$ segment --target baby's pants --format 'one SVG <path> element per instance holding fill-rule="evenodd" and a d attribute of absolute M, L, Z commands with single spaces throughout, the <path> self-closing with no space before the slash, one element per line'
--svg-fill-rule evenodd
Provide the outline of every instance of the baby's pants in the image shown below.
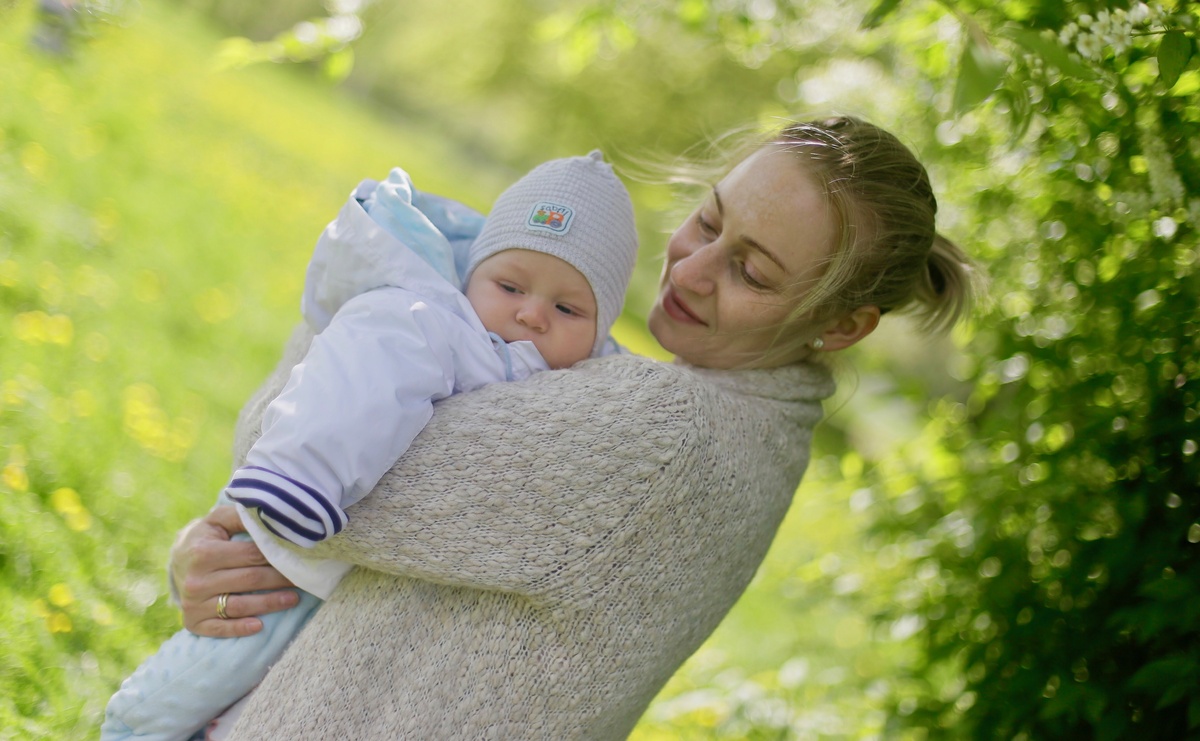
<path fill-rule="evenodd" d="M 207 638 L 182 630 L 170 638 L 127 679 L 109 702 L 101 730 L 101 741 L 185 741 L 258 684 L 322 602 L 319 598 L 300 590 L 300 604 L 285 611 L 262 616 L 264 628 L 254 635 L 237 638 Z"/>

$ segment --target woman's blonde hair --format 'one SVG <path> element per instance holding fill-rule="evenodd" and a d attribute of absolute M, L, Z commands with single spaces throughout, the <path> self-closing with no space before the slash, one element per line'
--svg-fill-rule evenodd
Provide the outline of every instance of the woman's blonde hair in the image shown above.
<path fill-rule="evenodd" d="M 884 311 L 903 311 L 915 315 L 927 331 L 943 331 L 954 325 L 971 303 L 971 262 L 958 247 L 935 231 L 937 203 L 926 171 L 910 150 L 893 135 L 856 117 L 837 117 L 787 125 L 768 140 L 765 146 L 779 146 L 801 157 L 807 171 L 821 183 L 840 223 L 840 241 L 821 280 L 796 310 L 797 314 L 812 313 L 826 319 L 861 306 L 874 305 Z"/>
<path fill-rule="evenodd" d="M 966 313 L 972 303 L 976 271 L 970 260 L 955 244 L 938 234 L 935 225 L 937 206 L 927 172 L 911 151 L 892 134 L 854 117 L 840 116 L 810 121 L 789 123 L 764 137 L 759 134 L 733 151 L 724 145 L 722 176 L 750 155 L 765 147 L 779 147 L 794 154 L 825 194 L 837 222 L 839 236 L 822 274 L 783 323 L 769 353 L 758 362 L 768 364 L 798 356 L 811 337 L 812 324 L 833 320 L 863 306 L 878 306 L 882 313 L 901 312 L 915 317 L 922 329 L 931 332 L 946 332 Z M 674 181 L 694 184 L 712 178 L 712 168 L 686 165 L 676 168 Z M 744 133 L 732 137 L 745 142 Z"/>

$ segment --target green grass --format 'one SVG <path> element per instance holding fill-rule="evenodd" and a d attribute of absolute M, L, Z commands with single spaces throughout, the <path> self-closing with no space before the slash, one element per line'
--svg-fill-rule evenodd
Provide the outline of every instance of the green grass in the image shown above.
<path fill-rule="evenodd" d="M 107 697 L 135 664 L 180 623 L 164 595 L 163 566 L 173 531 L 208 507 L 228 473 L 231 430 L 239 407 L 272 366 L 297 314 L 304 267 L 316 236 L 357 181 L 403 162 L 421 185 L 483 207 L 507 180 L 501 169 L 463 160 L 429 132 L 382 121 L 361 105 L 285 69 L 265 68 L 218 74 L 209 70 L 218 37 L 196 20 L 147 2 L 126 27 L 104 26 L 68 60 L 47 57 L 28 48 L 32 9 L 25 3 L 0 12 L 0 283 L 0 594 L 7 608 L 0 615 L 0 738 L 81 738 L 91 736 Z"/>
<path fill-rule="evenodd" d="M 230 469 L 229 449 L 236 412 L 274 363 L 297 314 L 303 272 L 313 240 L 357 181 L 402 163 L 420 185 L 484 209 L 514 173 L 459 153 L 439 132 L 392 119 L 292 69 L 265 67 L 216 74 L 210 64 L 220 37 L 197 18 L 148 2 L 123 26 L 102 26 L 66 60 L 31 51 L 32 3 L 0 8 L 0 441 L 0 662 L 0 738 L 93 738 L 108 696 L 139 661 L 180 624 L 164 593 L 163 565 L 174 531 L 209 507 Z M 842 718 L 846 737 L 860 737 L 879 720 L 855 719 L 874 703 L 861 690 L 891 654 L 877 649 L 855 596 L 830 592 L 835 578 L 871 564 L 856 548 L 854 519 L 846 516 L 849 493 L 836 488 L 836 458 L 830 458 L 805 489 L 759 579 L 710 643 L 681 671 L 639 729 L 638 738 L 761 737 L 744 728 L 770 727 L 760 716 L 781 704 L 803 714 L 813 707 Z M 635 352 L 660 353 L 635 320 L 624 319 L 617 333 Z"/>

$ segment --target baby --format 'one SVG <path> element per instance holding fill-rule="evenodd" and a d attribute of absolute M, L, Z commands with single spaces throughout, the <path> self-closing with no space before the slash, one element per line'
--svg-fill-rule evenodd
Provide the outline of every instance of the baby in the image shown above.
<path fill-rule="evenodd" d="M 638 245 L 629 194 L 599 153 L 541 164 L 503 193 L 472 243 L 473 215 L 447 201 L 416 192 L 404 172 L 396 169 L 383 184 L 365 180 L 320 237 L 308 269 L 302 313 L 316 334 L 305 357 L 263 415 L 262 434 L 219 497 L 235 504 L 246 528 L 271 564 L 303 590 L 298 607 L 263 618 L 264 630 L 245 638 L 215 639 L 180 631 L 137 669 L 108 703 L 101 739 L 189 739 L 226 708 L 250 691 L 351 566 L 310 557 L 280 542 L 308 547 L 339 532 L 347 522 L 345 508 L 364 497 L 402 454 L 431 417 L 432 402 L 497 381 L 520 380 L 540 370 L 566 368 L 586 358 L 615 351 L 607 333 L 620 312 Z"/>

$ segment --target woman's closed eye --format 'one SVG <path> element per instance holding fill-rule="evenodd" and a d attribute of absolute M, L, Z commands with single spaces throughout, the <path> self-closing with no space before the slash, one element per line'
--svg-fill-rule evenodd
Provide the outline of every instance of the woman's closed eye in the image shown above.
<path fill-rule="evenodd" d="M 699 228 L 702 233 L 708 236 L 713 237 L 717 236 L 719 232 L 712 222 L 707 219 L 701 211 L 698 211 L 696 215 L 696 221 Z"/>
<path fill-rule="evenodd" d="M 773 287 L 754 277 L 748 267 L 749 263 L 742 261 L 738 263 L 738 268 L 741 278 L 747 285 L 756 290 L 763 291 L 773 290 Z"/>

